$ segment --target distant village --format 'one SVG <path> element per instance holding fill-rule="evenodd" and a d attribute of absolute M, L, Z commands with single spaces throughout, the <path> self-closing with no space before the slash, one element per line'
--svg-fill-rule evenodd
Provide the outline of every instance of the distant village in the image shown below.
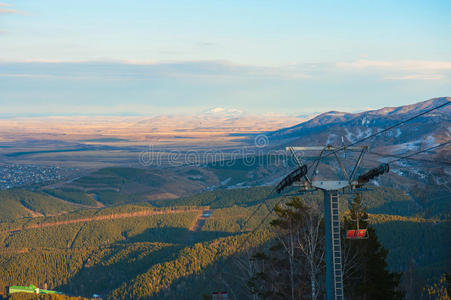
<path fill-rule="evenodd" d="M 41 185 L 45 183 L 50 183 L 63 180 L 70 177 L 75 173 L 76 169 L 70 168 L 64 168 L 56 166 L 25 165 L 23 164 L 0 164 L 0 190 L 10 189 L 10 188 L 33 185 Z"/>

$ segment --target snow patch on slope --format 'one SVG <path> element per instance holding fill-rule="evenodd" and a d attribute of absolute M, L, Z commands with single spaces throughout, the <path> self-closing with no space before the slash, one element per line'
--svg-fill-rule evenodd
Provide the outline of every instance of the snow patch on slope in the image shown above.
<path fill-rule="evenodd" d="M 394 152 L 397 153 L 405 152 L 410 151 L 418 151 L 422 149 L 429 148 L 438 145 L 435 141 L 435 140 L 434 136 L 430 135 L 426 137 L 425 138 L 400 144 L 395 146 L 394 148 Z"/>
<path fill-rule="evenodd" d="M 232 177 L 230 177 L 220 182 L 221 185 L 227 185 L 232 179 Z"/>
<path fill-rule="evenodd" d="M 404 176 L 404 173 L 402 171 L 395 169 L 391 169 L 390 172 L 393 173 L 398 174 L 396 175 Z"/>
<path fill-rule="evenodd" d="M 335 134 L 329 134 L 328 139 L 327 137 L 326 145 L 333 144 L 333 142 L 337 139 L 337 135 Z"/>
<path fill-rule="evenodd" d="M 352 138 L 353 134 L 346 128 L 345 127 L 346 134 L 345 136 L 349 142 L 353 143 L 354 141 L 353 136 Z"/>

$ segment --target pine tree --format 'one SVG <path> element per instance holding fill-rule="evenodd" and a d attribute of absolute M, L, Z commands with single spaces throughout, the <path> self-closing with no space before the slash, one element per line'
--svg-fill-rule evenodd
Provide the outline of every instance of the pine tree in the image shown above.
<path fill-rule="evenodd" d="M 322 216 L 313 204 L 307 204 L 299 198 L 294 197 L 283 206 L 276 206 L 274 210 L 278 217 L 271 222 L 272 231 L 277 235 L 274 243 L 265 251 L 258 252 L 252 258 L 258 270 L 248 283 L 251 294 L 256 295 L 262 299 L 319 299 L 321 288 L 319 284 L 319 278 L 324 268 L 323 253 L 324 249 Z"/>
<path fill-rule="evenodd" d="M 317 209 L 313 209 L 311 204 L 307 204 L 298 198 L 294 198 L 283 206 L 278 206 L 274 209 L 278 217 L 270 223 L 272 228 L 277 237 L 267 250 L 254 255 L 253 259 L 259 271 L 249 280 L 248 284 L 252 294 L 257 295 L 261 299 L 305 299 L 320 298 L 324 291 L 320 285 L 311 285 L 314 280 L 318 283 L 324 280 L 324 230 L 321 216 Z M 399 289 L 401 274 L 388 271 L 386 260 L 388 252 L 378 240 L 374 229 L 368 226 L 368 215 L 364 207 L 360 195 L 356 195 L 351 205 L 349 213 L 345 218 L 344 223 L 346 229 L 367 229 L 369 235 L 367 239 L 343 240 L 345 293 L 346 299 L 363 299 L 367 300 L 380 299 L 403 299 L 403 294 Z M 317 248 L 313 256 L 318 272 L 313 278 L 309 275 L 308 258 L 304 249 L 308 243 L 303 236 L 311 236 L 312 228 L 311 224 L 321 224 L 321 230 L 315 231 L 318 238 L 313 241 Z"/>
<path fill-rule="evenodd" d="M 350 208 L 349 215 L 345 217 L 344 224 L 346 229 L 357 229 L 357 222 L 360 229 L 368 229 L 368 238 L 359 240 L 343 240 L 344 253 L 347 248 L 355 260 L 352 264 L 348 263 L 351 267 L 345 268 L 345 292 L 347 299 L 382 299 L 386 300 L 395 299 L 403 299 L 403 294 L 399 288 L 401 273 L 390 272 L 387 267 L 386 259 L 389 251 L 379 242 L 375 231 L 372 227 L 368 226 L 367 220 L 368 216 L 363 205 L 361 196 L 357 194 L 352 203 Z M 346 277 L 346 273 L 352 274 Z"/>
<path fill-rule="evenodd" d="M 348 219 L 345 220 L 345 224 L 354 227 L 351 229 L 364 229 L 368 227 L 368 215 L 364 206 L 362 202 L 362 198 L 360 194 L 356 194 L 355 198 L 353 200 L 350 205 L 351 207 L 349 211 L 349 215 Z"/>

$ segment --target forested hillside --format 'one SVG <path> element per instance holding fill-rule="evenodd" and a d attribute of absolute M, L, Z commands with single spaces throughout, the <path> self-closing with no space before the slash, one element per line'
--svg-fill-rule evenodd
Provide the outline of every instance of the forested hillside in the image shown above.
<path fill-rule="evenodd" d="M 210 175 L 201 180 L 191 178 L 189 168 L 182 171 L 169 169 L 151 169 L 119 167 L 110 167 L 108 168 L 103 168 L 65 184 L 61 187 L 43 189 L 44 192 L 66 200 L 81 204 L 95 206 L 97 201 L 104 205 L 111 205 L 158 199 L 166 199 L 177 198 L 182 195 L 187 194 L 194 194 L 199 192 L 207 186 L 215 184 L 217 181 L 209 179 Z M 199 171 L 201 175 L 207 171 Z"/>
<path fill-rule="evenodd" d="M 78 207 L 70 202 L 68 203 L 54 197 L 42 193 L 19 189 L 10 190 L 0 191 L 0 223 L 28 217 L 47 216 L 61 214 L 71 211 L 76 210 Z"/>
<path fill-rule="evenodd" d="M 271 193 L 272 188 L 263 187 L 214 191 L 172 200 L 144 202 L 101 208 L 86 208 L 74 206 L 78 209 L 61 215 L 33 216 L 18 214 L 0 223 L 0 286 L 2 291 L 7 285 L 27 285 L 32 283 L 39 287 L 47 283 L 48 287 L 72 295 L 89 296 L 96 292 L 107 298 L 136 299 L 149 297 L 157 299 L 171 298 L 184 299 L 200 298 L 202 294 L 218 290 L 229 289 L 217 275 L 218 267 L 225 270 L 226 282 L 237 290 L 247 291 L 239 287 L 243 282 L 233 276 L 234 260 L 223 260 L 235 252 L 249 231 L 256 227 L 277 201 L 287 201 Z M 438 278 L 446 269 L 450 243 L 445 242 L 449 223 L 438 219 L 426 219 L 414 216 L 414 210 L 407 216 L 396 216 L 397 211 L 409 212 L 410 198 L 399 190 L 377 188 L 364 193 L 364 199 L 369 211 L 377 213 L 369 217 L 383 245 L 389 249 L 388 261 L 391 270 L 403 270 L 407 267 L 412 267 L 418 282 L 426 283 L 425 278 Z M 244 248 L 252 248 L 271 240 L 271 235 L 266 231 L 267 225 L 252 235 Z M 23 195 L 37 197 L 26 200 L 36 211 L 47 202 L 38 200 L 42 197 L 60 203 L 58 199 L 41 194 L 22 191 Z M 306 201 L 320 201 L 321 195 L 305 195 Z M 347 210 L 347 197 L 343 197 L 342 210 Z M 248 224 L 244 223 L 255 210 L 254 214 Z M 14 203 L 21 200 L 3 197 Z M 265 200 L 268 205 L 258 205 Z M 201 217 L 204 212 L 210 213 L 205 217 Z M 266 224 L 272 219 L 268 217 Z"/>

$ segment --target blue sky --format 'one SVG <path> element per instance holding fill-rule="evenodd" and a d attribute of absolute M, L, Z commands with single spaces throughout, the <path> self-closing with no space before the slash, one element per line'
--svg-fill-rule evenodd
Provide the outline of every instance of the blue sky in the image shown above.
<path fill-rule="evenodd" d="M 4 0 L 0 4 L 0 102 L 2 113 L 17 114 L 40 113 L 140 113 L 145 114 L 176 113 L 196 113 L 212 107 L 220 106 L 261 113 L 299 114 L 336 109 L 351 111 L 412 103 L 434 97 L 451 95 L 451 1 L 143 1 L 94 1 Z"/>

